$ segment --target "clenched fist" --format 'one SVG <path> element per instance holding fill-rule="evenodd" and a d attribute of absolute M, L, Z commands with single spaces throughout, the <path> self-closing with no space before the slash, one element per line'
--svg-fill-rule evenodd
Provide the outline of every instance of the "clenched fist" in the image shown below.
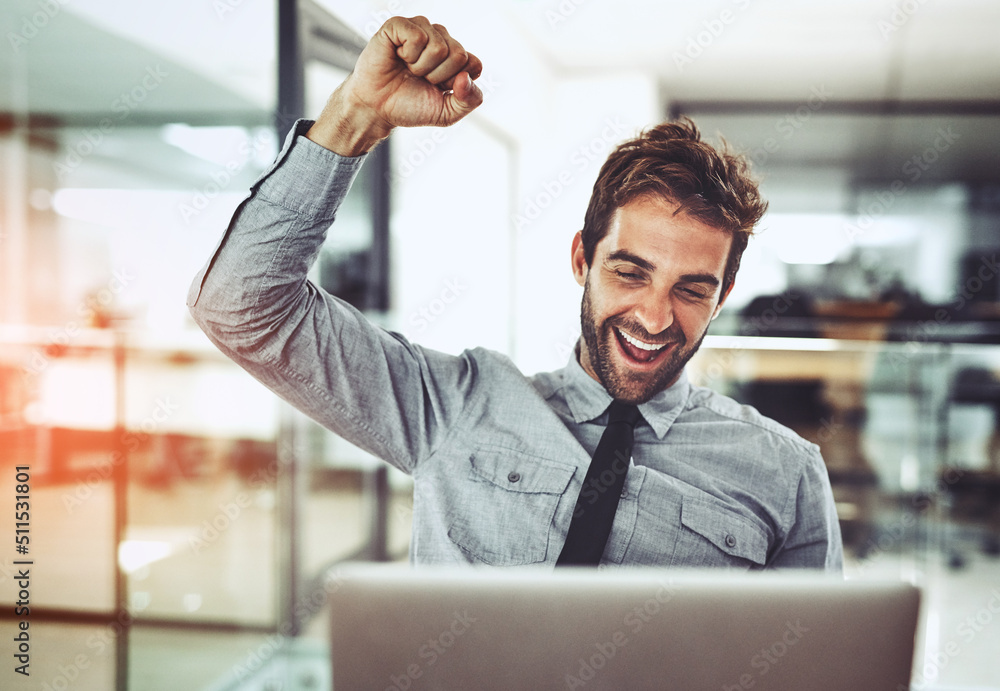
<path fill-rule="evenodd" d="M 384 138 L 397 126 L 447 126 L 455 123 L 483 103 L 482 91 L 472 82 L 481 75 L 482 63 L 449 34 L 444 27 L 419 16 L 411 18 L 394 17 L 388 20 L 372 38 L 363 51 L 351 75 L 334 91 L 316 122 L 306 134 L 309 138 L 341 155 L 350 156 L 360 155 Z"/>

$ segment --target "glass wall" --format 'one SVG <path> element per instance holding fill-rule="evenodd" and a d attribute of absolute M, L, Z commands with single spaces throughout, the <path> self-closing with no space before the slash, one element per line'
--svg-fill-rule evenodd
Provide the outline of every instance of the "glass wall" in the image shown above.
<path fill-rule="evenodd" d="M 159 674 L 175 689 L 186 677 L 228 676 L 244 652 L 218 639 L 218 630 L 242 631 L 240 644 L 266 637 L 278 618 L 276 459 L 280 411 L 272 395 L 222 357 L 194 327 L 183 304 L 191 279 L 210 254 L 238 201 L 275 153 L 277 23 L 273 3 L 184 3 L 156 8 L 107 2 L 41 3 L 18 0 L 3 7 L 5 52 L 0 64 L 0 262 L 0 394 L 3 484 L 15 465 L 31 468 L 32 632 L 39 631 L 30 679 L 59 688 L 125 688 L 131 669 L 133 688 L 157 688 L 149 657 L 161 656 Z M 172 641 L 176 653 L 219 644 L 213 669 L 180 671 L 146 644 L 151 624 L 190 630 Z M 13 559 L 4 551 L 3 576 L 10 576 Z"/>

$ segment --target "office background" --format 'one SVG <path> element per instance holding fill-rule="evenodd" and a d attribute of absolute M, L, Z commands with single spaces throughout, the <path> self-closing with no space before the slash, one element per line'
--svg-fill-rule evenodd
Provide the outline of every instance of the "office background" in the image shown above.
<path fill-rule="evenodd" d="M 1000 139 L 1000 6 L 990 2 L 724 0 L 703 3 L 512 0 L 495 2 L 202 0 L 124 3 L 107 0 L 8 0 L 0 11 L 0 501 L 0 534 L 14 536 L 15 467 L 30 466 L 31 683 L 0 668 L 4 688 L 321 689 L 327 678 L 324 584 L 343 559 L 405 559 L 409 520 L 408 482 L 292 411 L 216 352 L 191 322 L 184 305 L 188 284 L 214 247 L 231 214 L 296 117 L 316 115 L 368 38 L 390 14 L 425 14 L 483 58 L 485 105 L 455 128 L 399 131 L 370 157 L 314 270 L 314 280 L 425 346 L 452 352 L 479 345 L 505 352 L 528 373 L 563 366 L 579 333 L 579 289 L 569 273 L 569 251 L 600 164 L 613 144 L 666 117 L 689 115 L 711 138 L 720 134 L 752 158 L 772 207 L 746 254 L 734 292 L 691 369 L 692 378 L 754 405 L 821 445 L 834 484 L 852 578 L 903 577 L 927 588 L 913 687 L 1000 688 L 993 662 L 1000 637 L 1000 438 L 996 420 L 1000 401 Z M 12 544 L 0 552 L 1 626 L 13 630 L 17 555 Z"/>

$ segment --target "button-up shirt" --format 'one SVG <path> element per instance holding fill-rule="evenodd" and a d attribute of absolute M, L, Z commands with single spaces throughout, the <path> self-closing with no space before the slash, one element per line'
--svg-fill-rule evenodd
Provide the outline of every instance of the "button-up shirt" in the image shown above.
<path fill-rule="evenodd" d="M 198 324 L 221 350 L 280 396 L 334 432 L 414 477 L 414 504 L 411 561 L 422 564 L 486 564 L 500 566 L 555 563 L 562 548 L 587 468 L 607 421 L 608 391 L 582 369 L 574 355 L 563 369 L 527 377 L 503 354 L 477 347 L 455 356 L 420 347 L 402 335 L 374 326 L 359 311 L 308 282 L 306 274 L 364 157 L 343 158 L 303 137 L 311 122 L 301 120 L 291 131 L 275 163 L 262 174 L 236 212 L 216 251 L 192 283 L 188 304 Z M 674 384 L 642 405 L 626 481 L 601 564 L 744 568 L 807 567 L 841 571 L 841 538 L 829 481 L 818 447 L 754 410 L 706 388 L 692 386 L 684 373 Z"/>

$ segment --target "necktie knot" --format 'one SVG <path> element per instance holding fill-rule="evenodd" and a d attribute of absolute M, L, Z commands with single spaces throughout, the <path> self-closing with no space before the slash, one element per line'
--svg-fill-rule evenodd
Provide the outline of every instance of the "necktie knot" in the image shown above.
<path fill-rule="evenodd" d="M 609 409 L 609 424 L 626 422 L 630 427 L 634 428 L 641 416 L 641 413 L 636 405 L 623 402 L 616 399 L 611 402 Z"/>

